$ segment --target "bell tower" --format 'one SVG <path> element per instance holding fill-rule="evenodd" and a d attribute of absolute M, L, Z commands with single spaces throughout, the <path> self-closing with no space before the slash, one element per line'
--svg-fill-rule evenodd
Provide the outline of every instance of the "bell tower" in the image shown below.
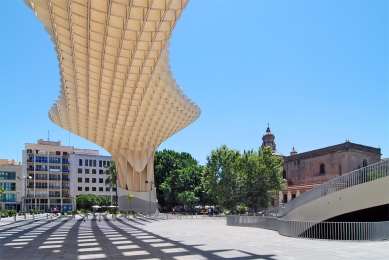
<path fill-rule="evenodd" d="M 261 146 L 261 148 L 263 148 L 267 146 L 272 148 L 272 151 L 276 151 L 276 143 L 274 141 L 275 137 L 273 133 L 270 130 L 269 123 L 265 133 L 262 138 L 263 142 Z"/>

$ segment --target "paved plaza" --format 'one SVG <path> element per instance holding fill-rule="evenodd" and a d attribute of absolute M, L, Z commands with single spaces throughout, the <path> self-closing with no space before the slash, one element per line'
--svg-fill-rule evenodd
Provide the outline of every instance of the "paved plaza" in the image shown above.
<path fill-rule="evenodd" d="M 9 219 L 0 220 L 0 260 L 17 259 L 316 259 L 388 259 L 389 253 L 389 241 L 379 242 L 344 242 L 297 239 L 281 236 L 275 231 L 254 228 L 226 226 L 225 218 L 196 218 L 186 217 L 170 219 L 132 219 L 119 218 L 115 221 L 105 216 L 99 221 L 90 217 L 84 222 L 81 215 L 72 220 L 54 218 L 52 222 L 43 214 L 33 224 L 31 219 L 24 220 L 21 216 L 16 223 Z"/>

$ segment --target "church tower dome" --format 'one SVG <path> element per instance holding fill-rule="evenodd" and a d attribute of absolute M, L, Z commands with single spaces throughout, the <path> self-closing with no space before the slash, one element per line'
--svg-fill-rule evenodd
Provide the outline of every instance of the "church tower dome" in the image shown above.
<path fill-rule="evenodd" d="M 291 157 L 292 155 L 296 155 L 297 153 L 297 151 L 295 149 L 293 145 L 292 151 L 290 153 Z"/>
<path fill-rule="evenodd" d="M 276 144 L 274 140 L 275 138 L 274 134 L 270 131 L 269 123 L 265 133 L 262 138 L 263 142 L 261 146 L 261 148 L 267 147 L 271 147 L 272 149 L 272 151 L 276 151 Z"/>

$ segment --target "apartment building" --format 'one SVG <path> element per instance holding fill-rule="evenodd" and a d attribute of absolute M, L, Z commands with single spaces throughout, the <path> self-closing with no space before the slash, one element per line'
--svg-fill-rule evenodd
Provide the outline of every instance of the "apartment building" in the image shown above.
<path fill-rule="evenodd" d="M 23 152 L 23 162 L 20 179 L 21 179 L 21 201 L 23 205 L 20 209 L 36 209 L 43 210 L 47 212 L 52 211 L 56 208 L 59 212 L 62 211 L 66 212 L 75 209 L 76 203 L 75 199 L 78 194 L 94 194 L 100 196 L 110 196 L 112 202 L 115 198 L 115 189 L 105 186 L 106 175 L 104 166 L 109 164 L 113 157 L 107 156 L 100 156 L 98 150 L 82 149 L 75 148 L 72 146 L 62 146 L 60 141 L 47 141 L 40 139 L 36 144 L 26 143 Z M 15 197 L 10 196 L 8 201 Z"/>
<path fill-rule="evenodd" d="M 46 141 L 41 139 L 35 144 L 26 143 L 23 152 L 23 161 L 22 170 L 25 181 L 22 182 L 23 188 L 23 202 L 26 209 L 35 209 L 49 211 L 53 211 L 55 207 L 59 211 L 68 211 L 73 209 L 74 199 L 70 193 L 70 182 L 69 155 L 74 153 L 74 148 L 70 146 L 62 146 L 60 141 Z"/>
<path fill-rule="evenodd" d="M 107 177 L 104 166 L 109 166 L 112 159 L 112 156 L 105 156 L 99 155 L 99 151 L 95 150 L 75 149 L 73 154 L 70 156 L 71 162 L 71 189 L 72 193 L 76 196 L 80 194 L 94 194 L 100 196 L 109 196 L 112 202 L 115 201 L 115 197 L 116 191 L 114 187 L 110 187 L 105 184 L 105 181 Z"/>
<path fill-rule="evenodd" d="M 21 182 L 22 176 L 22 166 L 20 162 L 16 162 L 13 160 L 4 159 L 0 159 L 0 187 L 2 187 L 4 191 L 2 195 L 0 195 L 0 210 L 12 209 L 21 210 L 22 190 Z"/>

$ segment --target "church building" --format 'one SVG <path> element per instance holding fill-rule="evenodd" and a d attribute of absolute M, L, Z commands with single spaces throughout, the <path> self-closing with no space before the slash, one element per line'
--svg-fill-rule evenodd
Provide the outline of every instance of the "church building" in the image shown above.
<path fill-rule="evenodd" d="M 347 141 L 343 143 L 302 153 L 298 153 L 293 146 L 289 156 L 282 156 L 276 149 L 275 137 L 268 126 L 266 132 L 262 138 L 263 142 L 261 148 L 267 146 L 271 147 L 273 151 L 273 155 L 280 156 L 284 159 L 282 177 L 287 184 L 287 188 L 279 193 L 279 198 L 277 198 L 279 203 L 286 203 L 308 190 L 313 188 L 318 185 L 330 180 L 336 177 L 368 165 L 380 162 L 381 158 L 381 149 L 358 144 Z"/>

